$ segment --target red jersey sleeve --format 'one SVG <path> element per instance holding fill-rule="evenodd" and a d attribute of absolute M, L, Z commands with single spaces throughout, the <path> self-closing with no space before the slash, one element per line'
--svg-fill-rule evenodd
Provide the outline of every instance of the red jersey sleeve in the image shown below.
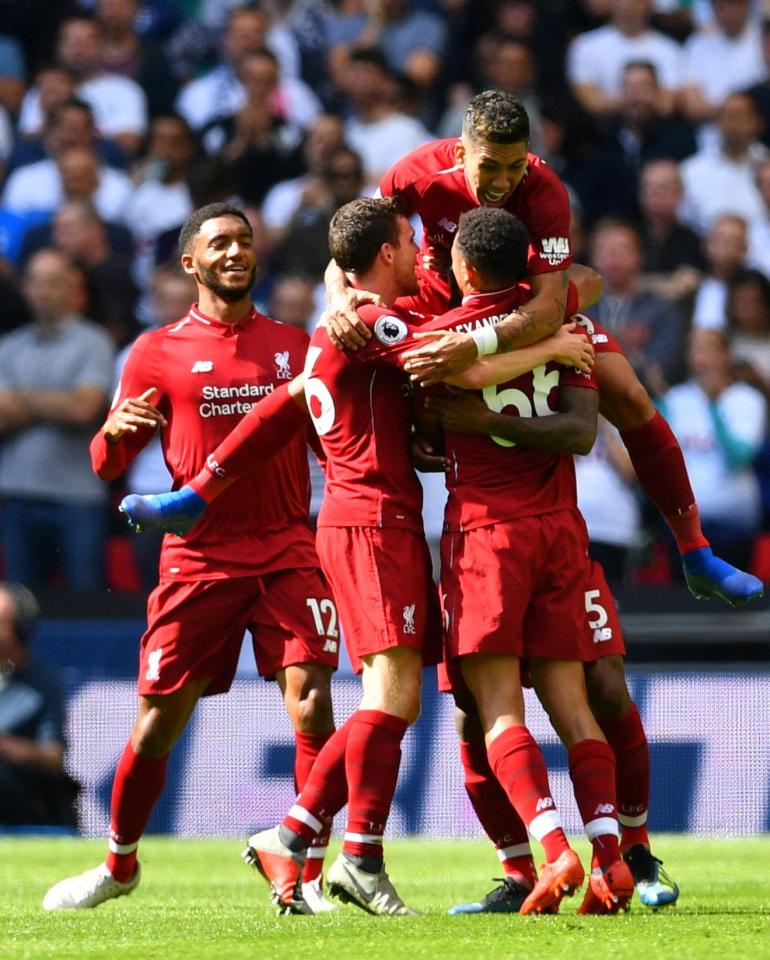
<path fill-rule="evenodd" d="M 567 269 L 573 261 L 570 246 L 570 224 L 571 218 L 569 196 L 566 188 L 556 173 L 540 159 L 536 158 L 538 162 L 533 164 L 526 185 L 526 210 L 516 211 L 527 227 L 530 241 L 530 253 L 527 272 L 531 276 Z"/>
<path fill-rule="evenodd" d="M 373 335 L 361 349 L 354 354 L 355 358 L 362 363 L 384 366 L 401 367 L 401 359 L 404 353 L 418 345 L 419 341 L 414 339 L 413 334 L 419 330 L 420 326 L 411 322 L 411 318 L 395 307 L 384 308 L 368 304 L 358 308 L 359 315 L 372 331 Z"/>
<path fill-rule="evenodd" d="M 155 406 L 162 408 L 163 394 L 160 353 L 158 339 L 150 332 L 139 337 L 130 351 L 111 405 L 110 414 L 126 398 L 139 396 L 151 387 L 155 387 L 157 392 L 152 401 Z M 91 440 L 90 449 L 92 469 L 103 481 L 110 481 L 122 475 L 137 455 L 156 434 L 152 428 L 139 428 L 136 433 L 125 433 L 117 443 L 108 443 L 101 428 Z"/>

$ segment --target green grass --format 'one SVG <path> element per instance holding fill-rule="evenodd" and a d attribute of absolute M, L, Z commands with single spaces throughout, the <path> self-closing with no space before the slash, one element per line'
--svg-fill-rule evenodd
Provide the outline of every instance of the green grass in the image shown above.
<path fill-rule="evenodd" d="M 63 877 L 95 865 L 102 855 L 103 842 L 78 840 L 0 839 L 0 956 L 1 960 L 119 958 L 171 960 L 281 958 L 308 960 L 416 960 L 421 957 L 442 960 L 570 960 L 574 958 L 638 960 L 701 958 L 756 960 L 770 956 L 770 838 L 736 841 L 704 841 L 686 837 L 660 836 L 654 847 L 683 888 L 679 907 L 652 914 L 635 902 L 630 914 L 618 917 L 576 917 L 577 901 L 565 901 L 559 917 L 482 916 L 449 918 L 444 911 L 454 903 L 483 895 L 497 871 L 490 847 L 476 842 L 392 841 L 388 846 L 388 870 L 407 903 L 426 912 L 423 918 L 373 918 L 349 906 L 330 916 L 276 918 L 268 901 L 266 886 L 238 860 L 238 841 L 187 841 L 151 837 L 141 844 L 145 879 L 134 894 L 91 911 L 44 914 L 39 905 L 46 888 Z"/>

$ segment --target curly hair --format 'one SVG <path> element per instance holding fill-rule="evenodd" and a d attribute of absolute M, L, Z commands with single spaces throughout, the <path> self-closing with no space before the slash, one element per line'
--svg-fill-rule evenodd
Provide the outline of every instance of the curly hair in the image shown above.
<path fill-rule="evenodd" d="M 383 243 L 398 244 L 398 217 L 402 211 L 398 197 L 360 198 L 345 204 L 336 211 L 330 223 L 328 235 L 328 242 L 331 255 L 340 268 L 345 271 L 363 273 L 370 269 Z"/>
<path fill-rule="evenodd" d="M 529 118 L 523 104 L 513 95 L 497 90 L 487 90 L 473 97 L 465 111 L 462 128 L 463 136 L 475 142 L 483 141 L 504 144 L 528 142 L 530 134 Z"/>
<path fill-rule="evenodd" d="M 518 282 L 526 275 L 529 240 L 525 227 L 514 215 L 501 208 L 479 207 L 461 214 L 455 241 L 463 258 L 481 274 L 485 281 L 506 286 Z"/>
<path fill-rule="evenodd" d="M 181 228 L 178 239 L 179 250 L 182 254 L 188 253 L 194 237 L 198 234 L 203 224 L 209 220 L 221 217 L 230 216 L 241 219 L 248 229 L 249 233 L 252 233 L 252 228 L 243 210 L 230 203 L 224 202 L 214 202 L 201 207 L 196 210 L 190 215 Z"/>

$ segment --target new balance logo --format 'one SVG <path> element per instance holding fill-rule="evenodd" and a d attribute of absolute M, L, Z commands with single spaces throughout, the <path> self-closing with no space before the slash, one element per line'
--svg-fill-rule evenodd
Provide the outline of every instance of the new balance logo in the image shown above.
<path fill-rule="evenodd" d="M 195 361 L 191 369 L 191 373 L 210 373 L 213 369 L 213 361 L 207 360 L 199 360 Z"/>
<path fill-rule="evenodd" d="M 145 675 L 145 681 L 157 681 L 161 678 L 159 677 L 160 661 L 164 650 L 160 648 L 151 652 L 148 657 L 148 663 Z"/>
<path fill-rule="evenodd" d="M 451 221 L 446 218 L 442 218 L 439 222 L 439 225 L 449 233 L 455 233 L 457 229 L 457 224 Z"/>
<path fill-rule="evenodd" d="M 338 649 L 338 641 L 330 639 L 326 639 L 323 646 L 323 652 L 337 653 Z"/>
<path fill-rule="evenodd" d="M 553 798 L 548 797 L 538 799 L 536 806 L 536 813 L 553 808 L 554 808 L 555 804 Z"/>
<path fill-rule="evenodd" d="M 594 816 L 601 814 L 610 814 L 614 813 L 615 809 L 614 804 L 604 803 L 599 803 L 594 811 Z"/>
<path fill-rule="evenodd" d="M 598 628 L 593 630 L 593 642 L 596 643 L 610 641 L 613 635 L 612 628 L 608 627 Z"/>
<path fill-rule="evenodd" d="M 404 620 L 403 633 L 413 635 L 416 633 L 415 620 L 414 621 L 416 604 L 413 604 L 403 607 L 403 616 Z"/>

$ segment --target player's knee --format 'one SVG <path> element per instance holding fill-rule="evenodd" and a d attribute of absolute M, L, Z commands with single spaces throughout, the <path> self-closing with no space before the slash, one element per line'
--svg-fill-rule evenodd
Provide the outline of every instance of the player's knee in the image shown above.
<path fill-rule="evenodd" d="M 333 727 L 333 716 L 331 696 L 328 682 L 322 682 L 306 691 L 303 695 L 287 705 L 295 730 L 305 733 L 328 733 Z"/>
<path fill-rule="evenodd" d="M 455 728 L 460 740 L 467 743 L 479 739 L 483 741 L 484 736 L 477 707 L 472 697 L 469 693 L 467 696 L 457 697 L 455 701 Z"/>
<path fill-rule="evenodd" d="M 619 663 L 614 662 L 615 658 L 601 658 L 586 669 L 586 684 L 590 706 L 595 717 L 599 720 L 612 720 L 625 716 L 630 706 L 630 695 L 626 684 L 622 661 L 618 658 Z"/>
<path fill-rule="evenodd" d="M 170 752 L 179 736 L 176 724 L 172 725 L 164 722 L 164 717 L 151 713 L 137 720 L 132 732 L 131 741 L 135 753 L 139 756 L 149 758 L 159 758 L 165 756 Z"/>
<path fill-rule="evenodd" d="M 597 365 L 597 376 L 600 392 L 600 412 L 621 431 L 637 428 L 648 422 L 655 414 L 655 408 L 647 391 L 629 365 L 624 360 L 621 367 L 613 354 L 601 355 Z"/>

